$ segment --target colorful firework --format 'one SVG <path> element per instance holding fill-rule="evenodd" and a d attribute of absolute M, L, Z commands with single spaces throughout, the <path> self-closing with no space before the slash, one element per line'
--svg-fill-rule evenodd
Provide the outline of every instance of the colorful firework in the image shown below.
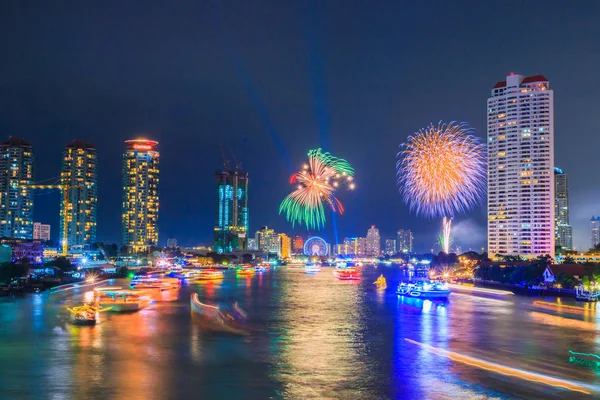
<path fill-rule="evenodd" d="M 404 200 L 413 212 L 430 218 L 448 216 L 453 216 L 458 213 L 463 213 L 481 203 L 484 198 L 486 182 L 485 146 L 472 134 L 473 130 L 465 123 L 450 122 L 446 124 L 441 122 L 436 127 L 432 124 L 410 136 L 406 142 L 400 146 L 404 149 L 398 154 L 397 171 L 397 182 Z"/>
<path fill-rule="evenodd" d="M 444 216 L 442 224 L 442 233 L 439 238 L 439 243 L 443 251 L 447 254 L 449 254 L 451 242 L 451 231 L 452 219 Z"/>
<path fill-rule="evenodd" d="M 279 213 L 285 213 L 287 220 L 292 222 L 293 227 L 296 223 L 305 225 L 309 229 L 319 229 L 324 226 L 326 220 L 325 213 L 325 205 L 331 206 L 332 211 L 342 214 L 344 209 L 341 203 L 335 196 L 335 191 L 344 184 L 350 189 L 355 189 L 355 184 L 353 179 L 354 171 L 347 161 L 334 157 L 330 154 L 319 149 L 308 151 L 308 163 L 304 165 L 302 169 L 291 177 L 290 183 L 297 184 L 296 190 L 287 196 L 280 205 Z"/>

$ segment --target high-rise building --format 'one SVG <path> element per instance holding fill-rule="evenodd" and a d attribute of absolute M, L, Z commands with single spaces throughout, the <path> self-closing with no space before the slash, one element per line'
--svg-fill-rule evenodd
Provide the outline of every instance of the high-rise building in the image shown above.
<path fill-rule="evenodd" d="M 126 150 L 123 156 L 123 201 L 122 224 L 122 239 L 123 245 L 128 247 L 130 251 L 137 252 L 147 251 L 150 247 L 158 245 L 158 230 L 159 194 L 158 190 L 160 165 L 159 161 L 158 142 L 144 139 L 126 140 Z"/>
<path fill-rule="evenodd" d="M 388 255 L 392 255 L 396 253 L 396 240 L 394 239 L 386 239 L 385 244 L 385 253 Z"/>
<path fill-rule="evenodd" d="M 527 257 L 554 253 L 554 183 L 553 179 L 554 157 L 553 140 L 554 142 L 553 93 L 546 78 L 540 75 L 527 77 L 513 73 L 494 85 L 487 103 L 488 129 L 488 249 L 489 255 L 519 255 Z"/>
<path fill-rule="evenodd" d="M 366 238 L 366 255 L 376 257 L 380 256 L 381 244 L 380 236 L 379 231 L 373 224 L 368 230 Z"/>
<path fill-rule="evenodd" d="M 397 233 L 397 246 L 398 252 L 403 253 L 412 253 L 413 249 L 413 238 L 412 231 L 408 229 L 400 229 Z"/>
<path fill-rule="evenodd" d="M 304 240 L 301 235 L 295 235 L 293 241 L 293 253 L 296 254 L 303 254 L 304 246 Z"/>
<path fill-rule="evenodd" d="M 345 238 L 341 249 L 338 249 L 342 252 L 337 254 L 360 256 L 367 256 L 367 239 L 359 237 L 357 238 Z"/>
<path fill-rule="evenodd" d="M 166 243 L 166 247 L 170 249 L 174 249 L 178 247 L 177 244 L 177 239 L 175 238 L 168 238 Z"/>
<path fill-rule="evenodd" d="M 35 240 L 48 241 L 50 240 L 50 236 L 51 226 L 48 224 L 43 224 L 39 222 L 34 222 L 33 225 L 33 239 Z"/>
<path fill-rule="evenodd" d="M 34 155 L 32 143 L 28 142 L 21 138 L 10 137 L 8 141 L 0 142 L 0 237 L 4 237 L 24 239 L 32 239 L 33 233 L 33 199 L 32 190 L 26 186 L 33 184 L 34 166 Z"/>
<path fill-rule="evenodd" d="M 60 237 L 62 241 L 66 237 L 68 248 L 81 248 L 96 243 L 96 235 L 97 185 L 97 158 L 95 146 L 81 140 L 75 140 L 64 147 L 61 174 L 61 184 L 64 195 L 60 204 Z"/>
<path fill-rule="evenodd" d="M 569 222 L 569 207 L 568 184 L 568 176 L 560 168 L 554 168 L 554 174 L 555 198 L 554 206 L 555 228 L 555 246 L 559 247 L 564 250 L 568 250 L 572 249 L 572 228 Z"/>
<path fill-rule="evenodd" d="M 263 252 L 277 254 L 279 255 L 281 253 L 280 238 L 273 230 L 265 226 L 256 232 L 255 239 L 258 250 Z"/>
<path fill-rule="evenodd" d="M 247 249 L 247 239 L 249 223 L 248 208 L 248 174 L 235 170 L 237 171 L 219 171 L 215 173 L 217 188 L 217 194 L 216 211 L 214 233 L 214 248 L 217 253 L 226 253 L 234 251 Z"/>
<path fill-rule="evenodd" d="M 596 217 L 593 216 L 590 221 L 591 231 L 591 244 L 592 248 L 593 248 L 599 244 L 600 244 L 600 216 Z"/>
<path fill-rule="evenodd" d="M 290 237 L 288 235 L 281 233 L 280 235 L 279 233 L 280 243 L 280 252 L 279 256 L 284 259 L 288 258 L 291 256 L 292 250 L 292 241 Z"/>
<path fill-rule="evenodd" d="M 250 250 L 258 250 L 258 248 L 257 243 L 255 238 L 248 238 L 247 249 Z"/>

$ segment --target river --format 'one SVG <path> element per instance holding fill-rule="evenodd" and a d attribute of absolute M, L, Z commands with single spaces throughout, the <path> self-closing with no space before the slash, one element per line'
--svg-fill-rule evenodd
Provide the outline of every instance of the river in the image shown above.
<path fill-rule="evenodd" d="M 394 292 L 401 275 L 397 267 L 365 267 L 362 282 L 337 281 L 329 268 L 315 274 L 284 268 L 251 277 L 238 277 L 227 271 L 223 280 L 183 286 L 177 293 L 164 292 L 164 298 L 147 309 L 131 314 L 102 314 L 96 327 L 78 327 L 65 323 L 66 307 L 80 302 L 84 292 L 45 293 L 14 299 L 0 299 L 0 399 L 396 399 L 593 398 L 599 396 L 600 380 L 592 368 L 569 362 L 569 350 L 600 355 L 599 320 L 594 312 L 563 311 L 535 306 L 532 297 L 473 295 L 466 291 L 454 292 L 446 303 L 399 297 Z M 221 303 L 236 299 L 248 313 L 254 331 L 245 337 L 205 334 L 192 321 L 188 298 L 195 291 L 207 302 Z M 372 283 L 381 272 L 389 279 L 387 291 L 377 290 Z"/>

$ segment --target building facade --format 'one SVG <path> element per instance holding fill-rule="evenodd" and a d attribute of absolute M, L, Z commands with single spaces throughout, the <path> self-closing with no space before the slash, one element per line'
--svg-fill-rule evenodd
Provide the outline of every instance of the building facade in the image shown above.
<path fill-rule="evenodd" d="M 591 246 L 592 248 L 600 244 L 600 216 L 596 217 L 593 216 L 590 221 L 591 235 Z"/>
<path fill-rule="evenodd" d="M 292 241 L 290 237 L 288 235 L 281 233 L 280 235 L 279 233 L 280 243 L 280 252 L 279 256 L 284 259 L 290 258 L 292 253 Z"/>
<path fill-rule="evenodd" d="M 68 248 L 82 249 L 91 245 L 96 242 L 97 206 L 97 158 L 95 146 L 81 140 L 75 140 L 71 143 L 66 145 L 63 152 L 61 175 L 61 186 L 64 194 L 60 204 L 60 240 L 67 239 Z"/>
<path fill-rule="evenodd" d="M 26 186 L 34 184 L 34 156 L 33 145 L 21 138 L 11 138 L 7 141 L 0 142 L 0 237 L 4 237 L 24 239 L 33 239 L 33 192 Z"/>
<path fill-rule="evenodd" d="M 33 225 L 33 240 L 49 241 L 50 239 L 51 226 L 48 224 L 43 224 L 39 222 L 34 222 Z"/>
<path fill-rule="evenodd" d="M 390 255 L 392 255 L 396 253 L 397 252 L 396 248 L 396 240 L 394 239 L 386 239 L 385 242 L 385 254 Z"/>
<path fill-rule="evenodd" d="M 533 257 L 546 254 L 554 255 L 555 242 L 554 221 L 554 148 L 553 93 L 546 78 L 540 75 L 527 77 L 516 74 L 512 74 L 494 85 L 487 103 L 488 127 L 488 251 L 491 256 L 518 255 L 526 257 Z"/>
<path fill-rule="evenodd" d="M 168 238 L 166 243 L 166 247 L 170 249 L 174 249 L 178 247 L 177 244 L 177 239 L 175 238 Z"/>
<path fill-rule="evenodd" d="M 413 253 L 413 238 L 412 231 L 407 229 L 400 229 L 397 233 L 397 248 L 398 252 L 403 253 Z"/>
<path fill-rule="evenodd" d="M 366 256 L 376 257 L 380 256 L 381 250 L 381 241 L 379 231 L 373 224 L 368 230 L 366 238 Z"/>
<path fill-rule="evenodd" d="M 304 242 L 304 240 L 301 235 L 295 235 L 293 239 L 293 253 L 296 254 L 303 254 Z"/>
<path fill-rule="evenodd" d="M 217 185 L 217 192 L 216 211 L 214 233 L 214 248 L 217 253 L 225 253 L 247 249 L 248 245 L 247 240 L 249 224 L 248 205 L 248 174 L 238 171 L 219 171 L 215 173 Z"/>
<path fill-rule="evenodd" d="M 564 173 L 564 171 L 558 168 L 554 168 L 554 175 L 555 197 L 554 207 L 555 235 L 555 247 L 559 247 L 563 250 L 570 250 L 573 248 L 572 239 L 572 228 L 570 224 L 569 211 L 568 180 L 568 175 Z"/>
<path fill-rule="evenodd" d="M 339 250 L 343 251 L 339 254 L 347 255 L 360 256 L 367 256 L 367 238 L 356 237 L 358 238 L 345 238 L 343 243 L 343 247 Z"/>
<path fill-rule="evenodd" d="M 160 166 L 159 159 L 158 142 L 144 139 L 126 140 L 126 150 L 123 156 L 123 200 L 122 223 L 122 243 L 135 253 L 146 251 L 151 247 L 158 245 L 158 238 L 159 186 L 159 174 Z"/>
<path fill-rule="evenodd" d="M 281 249 L 280 238 L 278 234 L 276 234 L 274 230 L 269 228 L 265 226 L 256 232 L 255 239 L 258 250 L 266 253 L 281 254 Z"/>

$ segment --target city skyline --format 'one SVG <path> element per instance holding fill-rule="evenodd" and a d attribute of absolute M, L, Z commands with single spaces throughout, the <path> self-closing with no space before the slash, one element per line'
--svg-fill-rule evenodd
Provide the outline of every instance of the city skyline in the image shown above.
<path fill-rule="evenodd" d="M 281 231 L 292 231 L 275 209 L 290 190 L 285 183 L 307 149 L 319 146 L 351 161 L 357 172 L 357 191 L 340 195 L 347 211 L 334 221 L 329 217 L 325 233 L 330 243 L 340 242 L 346 236 L 363 235 L 364 226 L 376 223 L 383 236 L 392 236 L 397 227 L 411 227 L 421 252 L 434 245 L 440 223 L 413 218 L 397 193 L 393 166 L 397 145 L 420 126 L 443 119 L 467 121 L 484 139 L 487 125 L 481 102 L 487 97 L 490 83 L 512 71 L 527 75 L 542 74 L 550 80 L 556 97 L 555 133 L 555 165 L 569 172 L 571 220 L 575 248 L 586 249 L 589 245 L 589 217 L 600 213 L 595 200 L 600 192 L 600 178 L 589 176 L 580 159 L 593 159 L 600 140 L 591 133 L 596 125 L 594 65 L 599 58 L 590 39 L 600 28 L 580 9 L 562 9 L 553 4 L 522 4 L 517 15 L 501 4 L 465 8 L 449 4 L 430 6 L 383 5 L 357 27 L 347 17 L 331 12 L 327 23 L 311 24 L 313 16 L 320 20 L 331 6 L 319 5 L 306 16 L 291 18 L 293 12 L 283 5 L 272 4 L 266 22 L 258 15 L 241 16 L 236 7 L 222 4 L 223 25 L 218 27 L 205 5 L 184 5 L 198 23 L 183 34 L 177 27 L 181 21 L 168 17 L 155 26 L 157 37 L 148 36 L 144 24 L 134 19 L 117 19 L 118 28 L 100 36 L 92 27 L 106 25 L 106 13 L 86 13 L 82 4 L 68 10 L 43 5 L 33 13 L 52 14 L 57 21 L 51 33 L 18 5 L 7 6 L 2 38 L 15 38 L 7 44 L 6 85 L 0 100 L 0 139 L 22 136 L 36 148 L 36 182 L 59 175 L 61 149 L 75 137 L 95 143 L 98 153 L 98 241 L 120 243 L 121 169 L 122 140 L 142 135 L 162 144 L 160 243 L 168 237 L 179 237 L 182 244 L 211 243 L 214 207 L 214 169 L 222 164 L 219 143 L 230 144 L 253 181 L 249 201 L 251 231 L 264 224 Z M 486 209 L 479 208 L 453 220 L 456 240 L 474 238 L 462 248 L 480 248 L 486 241 Z M 56 200 L 36 200 L 33 219 L 59 227 L 58 194 L 51 194 Z M 411 22 L 415 12 L 446 30 L 444 36 Z M 192 40 L 211 58 L 173 49 Z M 454 17 L 477 22 L 469 31 L 450 23 Z M 350 5 L 347 13 L 361 15 L 370 7 L 360 3 Z M 442 65 L 421 62 L 429 55 L 455 61 Z M 576 51 L 589 56 L 585 63 L 574 57 L 554 57 Z M 77 51 L 63 38 L 72 36 L 77 31 Z M 124 5 L 121 13 L 136 13 L 136 6 Z M 478 63 L 465 67 L 462 61 L 474 59 Z M 506 20 L 518 28 L 506 32 Z M 166 9 L 158 7 L 150 13 L 165 14 Z M 215 29 L 225 35 L 206 35 Z M 335 35 L 338 29 L 353 35 Z M 371 60 L 368 68 L 359 60 Z M 383 203 L 390 209 L 380 212 Z"/>

